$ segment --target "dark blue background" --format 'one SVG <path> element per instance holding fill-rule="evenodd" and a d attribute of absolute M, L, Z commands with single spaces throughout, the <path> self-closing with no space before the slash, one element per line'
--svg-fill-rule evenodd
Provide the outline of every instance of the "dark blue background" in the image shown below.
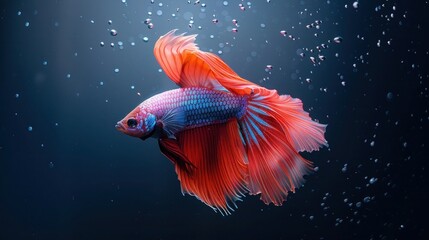
<path fill-rule="evenodd" d="M 428 76 L 427 14 L 429 7 L 426 1 L 361 1 L 357 10 L 352 7 L 353 1 L 279 1 L 228 1 L 228 7 L 221 1 L 204 1 L 195 5 L 186 1 L 112 1 L 2 1 L 0 11 L 0 101 L 0 239 L 312 239 L 425 239 L 428 235 L 428 162 Z M 316 173 L 306 177 L 308 181 L 282 207 L 266 206 L 255 196 L 246 197 L 232 216 L 222 217 L 193 197 L 181 195 L 179 183 L 172 164 L 159 151 L 155 140 L 142 141 L 117 132 L 113 125 L 147 97 L 175 87 L 161 71 L 152 53 L 154 42 L 162 35 L 175 27 L 181 32 L 198 33 L 197 43 L 202 50 L 218 53 L 241 76 L 259 84 L 302 99 L 306 110 L 315 118 L 328 125 L 326 136 L 330 146 L 319 152 L 303 155 L 314 162 L 318 169 Z M 308 57 L 318 55 L 316 47 L 324 42 L 328 47 L 321 52 L 327 60 L 313 65 Z M 306 29 L 314 20 L 321 20 L 320 29 Z M 155 27 L 149 30 L 143 21 L 150 16 Z M 238 20 L 238 33 L 231 32 L 233 18 Z M 336 35 L 344 38 L 342 44 L 329 43 Z M 280 35 L 281 29 L 296 37 L 296 41 Z M 117 37 L 109 35 L 112 28 L 118 31 Z M 188 26 L 191 15 L 195 19 L 192 28 Z M 264 71 L 267 64 L 274 65 L 270 72 Z M 243 3 L 247 10 L 240 11 L 238 3 Z M 302 50 L 307 54 L 303 59 L 298 53 Z M 212 24 L 212 18 L 218 18 L 219 24 Z M 123 42 L 123 49 L 119 48 L 118 41 Z M 369 184 L 371 178 L 378 180 Z"/>

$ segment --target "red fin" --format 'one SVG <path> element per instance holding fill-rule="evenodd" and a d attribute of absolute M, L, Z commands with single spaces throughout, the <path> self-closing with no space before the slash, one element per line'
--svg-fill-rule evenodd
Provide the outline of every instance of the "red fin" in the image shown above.
<path fill-rule="evenodd" d="M 262 90 L 254 94 L 249 100 L 246 113 L 240 121 L 241 128 L 246 144 L 249 174 L 249 183 L 248 188 L 252 194 L 257 194 L 261 193 L 261 198 L 266 204 L 273 203 L 280 206 L 286 198 L 289 191 L 293 191 L 303 183 L 303 177 L 311 168 L 311 163 L 300 156 L 298 151 L 303 150 L 309 151 L 318 149 L 326 142 L 323 135 L 325 131 L 325 125 L 314 122 L 302 108 L 301 100 L 293 99 L 289 96 L 279 96 L 276 91 Z"/>
<path fill-rule="evenodd" d="M 247 167 L 245 163 L 245 152 L 240 135 L 237 122 L 235 119 L 225 123 L 191 129 L 179 133 L 177 137 L 181 148 L 189 160 L 195 166 L 195 170 L 190 174 L 179 167 L 175 167 L 180 181 L 183 193 L 187 193 L 196 197 L 214 209 L 219 211 L 223 214 L 229 214 L 233 209 L 230 205 L 231 202 L 234 206 L 236 200 L 241 200 L 241 198 L 247 191 L 246 186 Z"/>
<path fill-rule="evenodd" d="M 254 91 L 261 87 L 241 77 L 237 74 L 221 59 L 216 55 L 212 53 L 200 51 L 194 51 L 194 55 L 199 59 L 203 61 L 209 68 L 214 79 L 222 86 L 227 89 L 231 92 L 241 95 L 248 95 L 254 93 Z"/>
<path fill-rule="evenodd" d="M 178 36 L 174 35 L 176 29 L 175 29 L 160 37 L 159 40 L 155 43 L 154 50 L 154 54 L 157 60 L 168 77 L 172 80 L 177 84 L 180 85 L 180 80 L 183 62 L 183 58 L 182 53 L 185 51 L 199 50 L 198 49 L 194 42 L 196 35 L 185 36 L 182 34 Z"/>
<path fill-rule="evenodd" d="M 216 55 L 206 52 L 200 51 L 194 42 L 196 35 L 183 36 L 183 34 L 179 35 L 174 35 L 176 30 L 172 30 L 163 36 L 159 38 L 154 47 L 154 54 L 159 63 L 164 71 L 170 79 L 181 87 L 203 87 L 211 89 L 226 89 L 241 94 L 250 94 L 252 88 L 256 86 L 252 83 L 239 77 L 235 72 Z"/>
<path fill-rule="evenodd" d="M 293 98 L 288 95 L 279 95 L 275 92 L 271 95 L 266 97 L 269 108 L 269 113 L 278 120 L 284 131 L 287 134 L 289 141 L 298 152 L 304 151 L 311 152 L 320 149 L 323 145 L 328 146 L 327 142 L 325 139 L 324 135 L 327 125 L 316 122 L 312 120 L 308 112 L 303 111 L 303 105 L 301 100 L 297 98 Z"/>
<path fill-rule="evenodd" d="M 192 171 L 195 167 L 188 159 L 179 146 L 177 140 L 173 139 L 165 138 L 159 138 L 158 141 L 161 152 L 170 160 L 175 164 L 177 168 L 179 168 L 183 171 L 187 172 L 189 174 L 193 173 L 192 172 Z"/>

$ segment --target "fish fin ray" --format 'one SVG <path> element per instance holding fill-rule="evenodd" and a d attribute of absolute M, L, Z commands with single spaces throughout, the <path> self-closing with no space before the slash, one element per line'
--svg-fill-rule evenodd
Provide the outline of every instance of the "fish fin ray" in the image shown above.
<path fill-rule="evenodd" d="M 240 121 L 240 129 L 246 143 L 246 149 L 248 164 L 248 169 L 249 177 L 248 188 L 251 194 L 261 194 L 261 200 L 267 204 L 281 205 L 290 191 L 294 192 L 296 188 L 300 187 L 304 181 L 303 176 L 311 171 L 312 167 L 312 163 L 300 156 L 299 151 L 300 147 L 307 147 L 303 149 L 313 149 L 321 147 L 326 142 L 323 135 L 324 131 L 324 126 L 315 122 L 302 110 L 302 104 L 299 112 L 297 102 L 285 96 L 279 96 L 275 90 L 260 89 L 249 99 L 248 106 L 245 114 Z M 307 145 L 297 145 L 295 139 L 298 138 L 307 141 Z M 299 129 L 303 132 L 290 132 Z"/>
<path fill-rule="evenodd" d="M 259 86 L 247 80 L 242 78 L 236 73 L 221 59 L 215 54 L 199 50 L 195 42 L 196 35 L 175 35 L 176 30 L 172 30 L 160 38 L 156 43 L 154 49 L 154 53 L 156 58 L 170 79 L 181 87 L 203 87 L 213 89 L 233 92 L 242 95 L 247 95 L 253 92 L 253 88 L 259 88 Z"/>
<path fill-rule="evenodd" d="M 183 36 L 183 34 L 179 35 L 175 35 L 176 29 L 174 29 L 159 38 L 155 44 L 154 49 L 154 54 L 157 60 L 168 77 L 175 83 L 180 85 L 180 76 L 182 65 L 182 52 L 185 50 L 198 50 L 198 48 L 194 42 L 196 35 Z"/>
<path fill-rule="evenodd" d="M 175 134 L 184 128 L 186 124 L 186 111 L 181 107 L 176 107 L 178 108 L 173 108 L 169 110 L 164 114 L 162 118 L 158 120 L 158 121 L 162 123 L 162 128 L 165 134 L 170 138 L 175 138 Z"/>
<path fill-rule="evenodd" d="M 237 120 L 233 119 L 225 123 L 217 124 L 186 130 L 177 134 L 177 138 L 182 151 L 195 166 L 195 171 L 191 174 L 183 170 L 179 167 L 176 167 L 176 172 L 181 183 L 182 192 L 196 197 L 207 205 L 224 215 L 229 215 L 235 206 L 235 201 L 241 201 L 241 199 L 247 191 L 246 187 L 247 169 L 245 162 L 245 152 L 238 128 Z"/>
<path fill-rule="evenodd" d="M 184 36 L 183 34 L 175 35 L 175 29 L 160 37 L 158 41 L 155 43 L 154 54 L 161 67 L 170 79 L 181 87 L 201 87 L 218 90 L 226 91 L 226 89 L 215 79 L 209 66 L 195 54 L 195 53 L 200 51 L 195 43 L 195 35 Z"/>

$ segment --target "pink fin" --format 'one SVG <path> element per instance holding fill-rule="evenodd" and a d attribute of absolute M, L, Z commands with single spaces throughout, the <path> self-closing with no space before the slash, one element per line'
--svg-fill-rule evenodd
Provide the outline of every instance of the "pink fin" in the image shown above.
<path fill-rule="evenodd" d="M 189 160 L 195 167 L 194 171 L 190 174 L 179 167 L 175 167 L 180 181 L 183 193 L 187 193 L 196 197 L 214 209 L 219 211 L 223 214 L 230 214 L 234 209 L 235 201 L 240 200 L 243 195 L 247 192 L 246 186 L 247 167 L 245 164 L 245 152 L 240 135 L 236 119 L 226 123 L 196 128 L 179 133 L 177 137 L 181 148 L 183 152 Z"/>

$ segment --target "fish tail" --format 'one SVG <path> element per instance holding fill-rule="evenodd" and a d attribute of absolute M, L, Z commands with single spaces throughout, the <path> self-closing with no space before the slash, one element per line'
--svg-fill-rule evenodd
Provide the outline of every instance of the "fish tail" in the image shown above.
<path fill-rule="evenodd" d="M 299 151 L 310 151 L 317 150 L 323 145 L 327 145 L 324 135 L 326 125 L 321 124 L 314 121 L 310 118 L 308 113 L 304 111 L 301 100 L 287 95 L 278 95 L 276 90 L 270 90 L 254 85 L 251 94 L 245 113 L 239 123 L 244 142 L 247 155 L 248 167 L 248 187 L 250 194 L 261 194 L 261 200 L 267 204 L 281 205 L 286 198 L 289 191 L 294 192 L 296 188 L 301 186 L 304 181 L 303 176 L 312 170 L 312 163 L 300 156 Z"/>

